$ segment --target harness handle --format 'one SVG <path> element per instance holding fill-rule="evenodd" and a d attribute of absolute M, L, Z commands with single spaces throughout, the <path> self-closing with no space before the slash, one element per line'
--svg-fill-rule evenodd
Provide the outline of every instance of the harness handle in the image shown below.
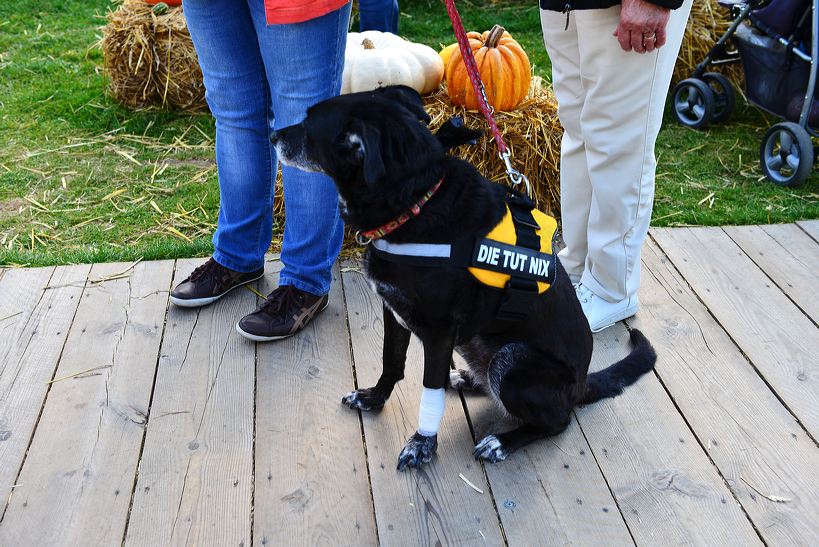
<path fill-rule="evenodd" d="M 483 82 L 481 80 L 478 68 L 467 37 L 465 29 L 455 4 L 454 0 L 445 0 L 447 10 L 459 47 L 479 108 L 489 125 L 500 156 L 506 166 L 506 173 L 513 185 L 518 186 L 521 182 L 525 183 L 527 197 L 532 197 L 531 188 L 528 178 L 512 166 L 511 153 L 504 141 L 493 115 L 495 111 L 489 103 Z"/>

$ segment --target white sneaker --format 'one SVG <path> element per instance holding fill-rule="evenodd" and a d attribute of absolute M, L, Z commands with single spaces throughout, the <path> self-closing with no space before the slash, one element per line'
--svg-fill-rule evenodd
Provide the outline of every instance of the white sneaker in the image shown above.
<path fill-rule="evenodd" d="M 595 294 L 587 287 L 578 282 L 575 286 L 576 293 L 588 322 L 593 333 L 599 332 L 613 325 L 617 322 L 633 316 L 638 311 L 639 302 L 636 294 L 626 299 L 612 303 L 607 301 Z"/>

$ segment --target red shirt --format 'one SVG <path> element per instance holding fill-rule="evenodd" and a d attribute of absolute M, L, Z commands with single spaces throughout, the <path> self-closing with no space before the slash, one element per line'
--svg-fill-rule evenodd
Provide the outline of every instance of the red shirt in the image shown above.
<path fill-rule="evenodd" d="M 300 1 L 274 0 L 264 0 L 267 24 L 286 24 L 304 22 L 321 16 L 336 10 L 347 4 L 349 0 L 304 0 Z"/>

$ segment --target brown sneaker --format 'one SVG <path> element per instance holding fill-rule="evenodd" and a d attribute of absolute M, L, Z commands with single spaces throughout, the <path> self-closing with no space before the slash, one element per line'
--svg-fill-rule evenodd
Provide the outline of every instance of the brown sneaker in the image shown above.
<path fill-rule="evenodd" d="M 329 300 L 327 295 L 317 296 L 286 284 L 274 290 L 261 305 L 258 310 L 242 318 L 236 325 L 236 329 L 240 335 L 251 340 L 259 342 L 278 340 L 291 336 L 301 330 L 321 311 L 327 307 Z"/>
<path fill-rule="evenodd" d="M 204 306 L 217 300 L 235 288 L 261 278 L 265 272 L 263 268 L 253 272 L 244 273 L 231 270 L 218 263 L 211 257 L 207 262 L 197 268 L 171 292 L 170 301 L 177 306 L 190 308 Z"/>

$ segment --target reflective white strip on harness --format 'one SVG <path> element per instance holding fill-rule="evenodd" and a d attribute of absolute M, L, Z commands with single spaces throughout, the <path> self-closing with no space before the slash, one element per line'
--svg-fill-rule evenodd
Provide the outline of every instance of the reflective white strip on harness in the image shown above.
<path fill-rule="evenodd" d="M 450 258 L 451 254 L 451 245 L 447 244 L 406 243 L 390 243 L 381 239 L 376 239 L 371 242 L 372 246 L 382 252 L 394 255 L 420 257 Z"/>

